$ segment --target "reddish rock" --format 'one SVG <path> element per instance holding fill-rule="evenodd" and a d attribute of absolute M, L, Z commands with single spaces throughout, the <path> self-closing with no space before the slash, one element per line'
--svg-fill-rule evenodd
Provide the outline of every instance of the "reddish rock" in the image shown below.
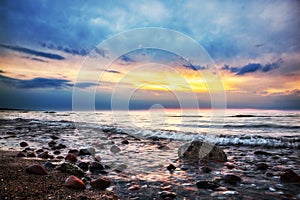
<path fill-rule="evenodd" d="M 93 180 L 90 182 L 91 186 L 95 189 L 104 190 L 110 186 L 111 185 L 111 181 L 105 178 L 101 178 L 100 176 L 100 178 Z"/>
<path fill-rule="evenodd" d="M 65 182 L 65 186 L 72 189 L 80 189 L 84 190 L 86 187 L 83 181 L 77 177 L 73 175 L 72 175 L 68 177 Z"/>
<path fill-rule="evenodd" d="M 280 175 L 280 179 L 282 182 L 291 183 L 300 183 L 300 176 L 296 174 L 293 170 L 288 169 Z"/>
<path fill-rule="evenodd" d="M 77 159 L 76 155 L 72 153 L 68 153 L 66 157 L 65 158 L 66 161 L 72 162 L 76 162 L 77 160 Z"/>
<path fill-rule="evenodd" d="M 38 157 L 44 159 L 49 159 L 47 158 L 52 159 L 53 159 L 53 157 L 51 154 L 50 156 L 47 150 L 46 152 L 44 152 L 38 155 Z"/>
<path fill-rule="evenodd" d="M 27 142 L 21 142 L 20 145 L 21 147 L 25 147 L 29 145 L 28 144 Z"/>
<path fill-rule="evenodd" d="M 18 157 L 26 157 L 25 153 L 21 152 L 20 152 L 15 156 Z"/>
<path fill-rule="evenodd" d="M 138 190 L 141 188 L 140 185 L 139 185 L 136 184 L 131 186 L 127 189 L 129 190 L 133 190 L 131 191 Z"/>
<path fill-rule="evenodd" d="M 26 172 L 30 174 L 43 175 L 47 175 L 48 173 L 46 169 L 44 168 L 45 167 L 39 164 L 34 164 L 32 165 L 31 165 L 26 168 Z"/>
<path fill-rule="evenodd" d="M 76 149 L 71 149 L 71 151 L 70 149 L 68 153 L 72 153 L 77 156 L 79 155 L 79 151 Z"/>

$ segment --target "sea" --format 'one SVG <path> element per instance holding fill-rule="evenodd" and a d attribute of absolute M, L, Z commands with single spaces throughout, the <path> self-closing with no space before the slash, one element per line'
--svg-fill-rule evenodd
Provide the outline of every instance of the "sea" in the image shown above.
<path fill-rule="evenodd" d="M 142 138 L 149 137 L 166 138 L 164 139 L 191 141 L 191 140 L 202 139 L 220 145 L 239 145 L 254 146 L 275 147 L 300 148 L 300 111 L 243 109 L 212 110 L 208 109 L 189 110 L 171 109 L 152 109 L 148 110 L 126 111 L 92 111 L 86 112 L 64 111 L 43 111 L 5 110 L 1 111 L 1 119 L 29 119 L 36 123 L 49 124 L 55 124 L 62 127 L 71 123 L 75 125 L 77 134 L 85 135 L 87 129 L 93 129 L 94 138 L 97 138 L 97 130 L 102 131 L 109 131 L 127 134 Z M 90 137 L 90 133 L 87 137 Z"/>

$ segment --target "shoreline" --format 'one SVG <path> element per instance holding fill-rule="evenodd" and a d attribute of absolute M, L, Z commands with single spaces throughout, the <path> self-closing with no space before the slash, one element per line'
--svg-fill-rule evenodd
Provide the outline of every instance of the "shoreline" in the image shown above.
<path fill-rule="evenodd" d="M 25 196 L 29 199 L 44 199 L 46 194 L 51 199 L 66 199 L 70 196 L 74 199 L 104 199 L 103 194 L 108 199 L 200 199 L 300 199 L 300 183 L 284 183 L 280 180 L 282 174 L 288 169 L 293 170 L 296 174 L 300 175 L 300 150 L 296 148 L 268 148 L 260 146 L 245 146 L 233 145 L 221 146 L 227 155 L 228 161 L 224 163 L 214 162 L 203 162 L 191 164 L 178 159 L 177 150 L 180 145 L 178 141 L 154 137 L 146 138 L 138 138 L 134 136 L 108 130 L 95 137 L 94 131 L 100 130 L 85 129 L 85 142 L 89 143 L 89 147 L 83 146 L 81 135 L 77 134 L 73 126 L 61 126 L 57 124 L 45 124 L 35 123 L 30 120 L 1 120 L 2 132 L 1 138 L 6 141 L 0 151 L 1 161 L 1 188 L 8 188 L 1 192 L 1 198 L 6 197 L 13 199 L 17 195 Z M 90 166 L 96 161 L 105 167 L 104 169 L 92 174 L 90 170 L 85 172 L 85 178 L 94 180 L 100 177 L 108 178 L 111 182 L 110 186 L 105 192 L 96 190 L 90 187 L 90 180 L 87 180 L 87 189 L 80 191 L 69 189 L 64 186 L 64 182 L 70 174 L 61 171 L 57 168 L 49 170 L 49 174 L 45 176 L 39 176 L 26 173 L 26 167 L 36 162 L 44 165 L 49 162 L 55 165 L 60 165 L 66 162 L 66 157 L 70 151 L 77 152 L 75 165 L 83 162 Z M 236 184 L 229 184 L 224 181 L 225 175 L 236 175 L 242 180 Z M 217 183 L 217 188 L 199 188 L 197 184 L 204 180 L 207 187 L 212 183 Z M 8 149 L 12 141 L 17 142 L 12 151 L 3 151 L 5 144 Z M 92 155 L 78 155 L 77 153 L 88 148 Z M 37 157 L 46 152 L 51 156 L 43 159 Z M 19 152 L 23 152 L 26 157 L 15 157 Z M 175 168 L 173 171 L 167 168 L 172 164 Z M 28 144 L 21 145 L 22 141 Z M 35 193 L 41 195 L 36 197 Z M 33 153 L 36 157 L 31 157 Z"/>

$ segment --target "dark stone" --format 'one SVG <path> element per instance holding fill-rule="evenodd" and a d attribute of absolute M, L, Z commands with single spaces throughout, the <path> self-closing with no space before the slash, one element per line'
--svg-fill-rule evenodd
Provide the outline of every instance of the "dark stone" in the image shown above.
<path fill-rule="evenodd" d="M 55 167 L 55 165 L 53 163 L 49 162 L 45 162 L 44 165 L 45 168 L 49 170 L 56 168 Z"/>
<path fill-rule="evenodd" d="M 267 170 L 268 169 L 268 165 L 264 163 L 257 163 L 256 166 L 257 169 L 260 170 Z"/>
<path fill-rule="evenodd" d="M 198 188 L 205 189 L 214 189 L 219 187 L 220 186 L 218 182 L 214 181 L 209 181 L 203 180 L 205 181 L 200 181 L 196 183 L 196 185 Z"/>
<path fill-rule="evenodd" d="M 37 152 L 36 153 L 40 154 L 41 153 L 45 151 L 43 149 L 39 149 L 35 151 Z"/>
<path fill-rule="evenodd" d="M 25 153 L 23 152 L 17 152 L 19 153 L 15 156 L 18 157 L 26 157 Z"/>
<path fill-rule="evenodd" d="M 76 162 L 77 161 L 77 157 L 74 155 L 76 154 L 70 153 L 69 152 L 65 158 L 66 161 L 72 162 Z"/>
<path fill-rule="evenodd" d="M 52 153 L 55 155 L 58 155 L 62 153 L 58 150 L 56 150 Z"/>
<path fill-rule="evenodd" d="M 76 165 L 69 163 L 62 163 L 59 168 L 59 171 L 60 169 L 63 173 L 64 172 L 74 175 L 82 177 L 84 176 L 84 171 Z"/>
<path fill-rule="evenodd" d="M 87 149 L 80 149 L 79 154 L 80 155 L 82 156 L 87 155 L 91 155 L 90 151 Z"/>
<path fill-rule="evenodd" d="M 88 169 L 88 164 L 84 162 L 80 162 L 78 165 L 78 167 L 82 169 L 83 171 L 87 171 Z"/>
<path fill-rule="evenodd" d="M 101 178 L 101 177 L 95 180 L 92 180 L 90 183 L 93 188 L 95 189 L 104 190 L 110 186 L 111 185 L 111 181 L 105 178 Z"/>
<path fill-rule="evenodd" d="M 284 171 L 280 176 L 280 181 L 288 183 L 300 183 L 300 176 L 293 171 L 294 170 L 288 169 Z"/>
<path fill-rule="evenodd" d="M 223 179 L 225 183 L 228 183 L 232 185 L 236 185 L 238 183 L 242 181 L 243 180 L 239 177 L 235 175 L 232 174 L 228 174 L 224 176 Z"/>
<path fill-rule="evenodd" d="M 48 173 L 46 169 L 45 170 L 44 166 L 38 164 L 35 164 L 31 165 L 26 168 L 26 172 L 30 174 L 43 175 L 47 175 Z"/>
<path fill-rule="evenodd" d="M 265 151 L 257 150 L 259 151 L 255 151 L 254 154 L 257 155 L 273 155 L 270 153 Z"/>
<path fill-rule="evenodd" d="M 124 140 L 120 143 L 125 144 L 129 144 L 129 141 L 128 140 Z"/>
<path fill-rule="evenodd" d="M 68 153 L 72 153 L 77 156 L 79 155 L 79 151 L 76 149 L 71 149 L 71 151 L 70 149 Z"/>
<path fill-rule="evenodd" d="M 102 164 L 98 162 L 94 161 L 95 162 L 92 162 L 89 168 L 91 172 L 95 172 L 99 171 L 104 170 L 104 168 Z"/>
<path fill-rule="evenodd" d="M 56 141 L 53 140 L 49 142 L 48 145 L 50 147 L 54 147 L 56 145 Z"/>
<path fill-rule="evenodd" d="M 178 150 L 178 154 L 179 158 L 186 160 L 196 162 L 194 161 L 205 160 L 210 160 L 214 161 L 225 162 L 227 161 L 227 157 L 224 151 L 218 147 L 212 144 L 207 143 L 203 141 L 197 140 L 198 141 L 193 141 L 189 143 L 187 143 L 181 146 Z"/>
<path fill-rule="evenodd" d="M 212 171 L 211 168 L 210 168 L 206 166 L 205 166 L 201 168 L 204 173 L 210 173 Z"/>
<path fill-rule="evenodd" d="M 177 168 L 172 164 L 171 164 L 166 168 L 170 171 L 173 171 Z"/>
<path fill-rule="evenodd" d="M 47 150 L 46 152 L 44 152 L 38 155 L 38 157 L 44 159 L 49 159 L 47 158 L 52 159 L 54 158 L 51 154 L 50 156 Z"/>
<path fill-rule="evenodd" d="M 33 152 L 28 152 L 27 155 L 27 157 L 36 157 L 36 154 Z"/>
<path fill-rule="evenodd" d="M 68 177 L 65 182 L 65 186 L 72 189 L 80 189 L 84 190 L 86 187 L 83 181 L 77 177 L 72 175 Z"/>
<path fill-rule="evenodd" d="M 235 165 L 228 163 L 224 165 L 229 169 L 231 169 L 235 168 Z"/>
<path fill-rule="evenodd" d="M 52 135 L 50 136 L 52 140 L 56 140 L 60 138 L 59 137 L 54 135 Z"/>
<path fill-rule="evenodd" d="M 58 147 L 60 149 L 65 149 L 67 146 L 63 144 L 59 144 Z"/>
<path fill-rule="evenodd" d="M 160 193 L 160 197 L 163 199 L 175 199 L 177 195 L 176 194 L 176 193 L 168 191 L 163 191 Z"/>
<path fill-rule="evenodd" d="M 24 147 L 28 146 L 28 143 L 26 142 L 21 142 L 20 145 L 20 147 Z"/>

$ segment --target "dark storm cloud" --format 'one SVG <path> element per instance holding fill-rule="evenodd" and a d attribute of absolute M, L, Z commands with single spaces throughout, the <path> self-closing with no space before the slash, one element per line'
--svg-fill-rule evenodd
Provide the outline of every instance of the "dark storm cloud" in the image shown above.
<path fill-rule="evenodd" d="M 17 46 L 13 46 L 0 44 L 0 47 L 8 49 L 15 51 L 24 53 L 29 54 L 36 56 L 42 57 L 50 59 L 58 60 L 62 60 L 66 59 L 64 57 L 57 54 L 50 53 L 38 51 L 27 48 Z"/>
<path fill-rule="evenodd" d="M 277 61 L 269 64 L 263 65 L 259 63 L 250 63 L 241 67 L 232 67 L 228 65 L 224 65 L 222 68 L 222 70 L 226 70 L 232 73 L 234 73 L 239 76 L 241 76 L 249 73 L 253 73 L 259 71 L 264 72 L 262 73 L 268 72 L 272 70 L 274 70 L 280 67 L 280 66 L 283 62 L 282 59 L 280 59 Z"/>

